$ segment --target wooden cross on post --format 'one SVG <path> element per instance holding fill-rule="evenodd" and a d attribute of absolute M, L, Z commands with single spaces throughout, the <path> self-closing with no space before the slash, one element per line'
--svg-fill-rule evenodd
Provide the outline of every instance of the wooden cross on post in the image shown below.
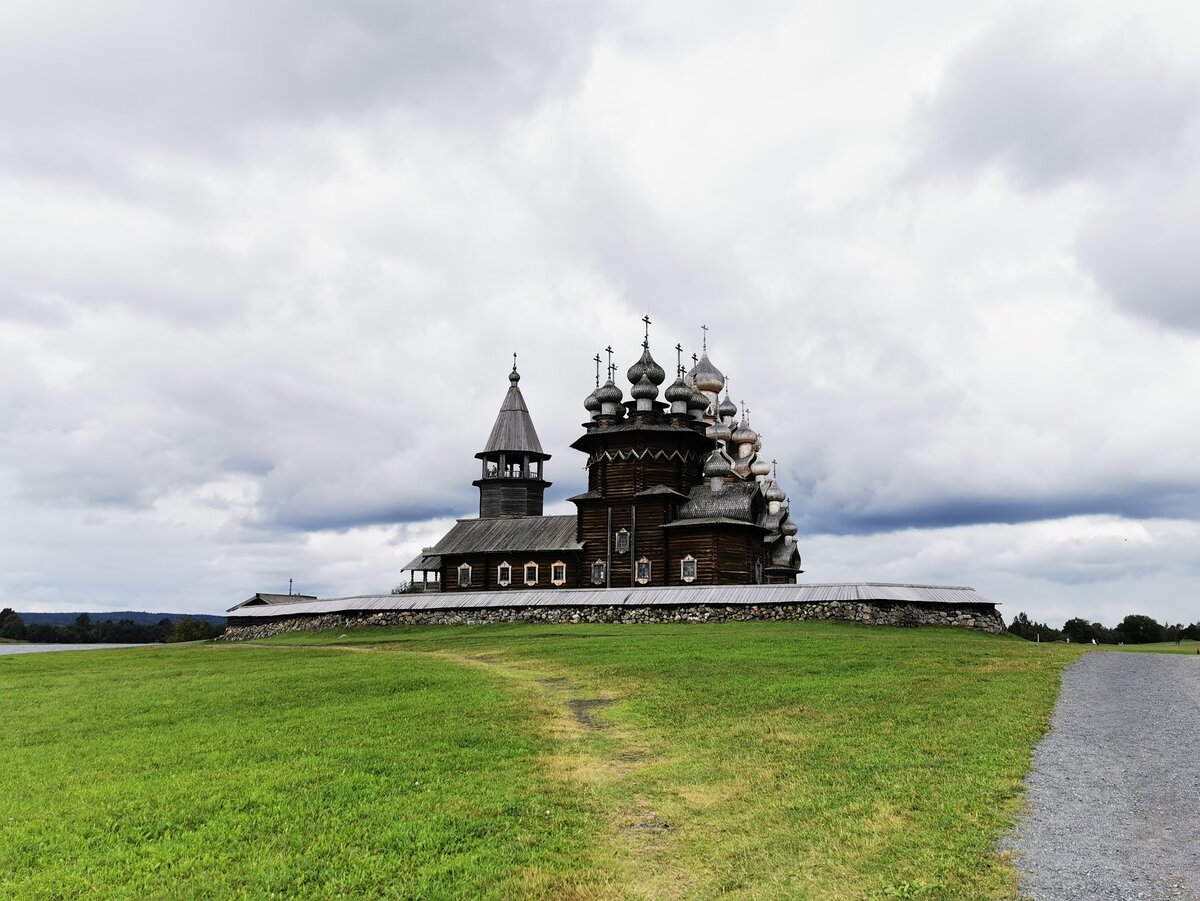
<path fill-rule="evenodd" d="M 702 324 L 701 328 L 703 329 L 702 346 L 703 352 L 707 352 L 707 332 L 709 328 L 706 324 Z"/>
<path fill-rule="evenodd" d="M 651 321 L 647 313 L 642 319 L 642 320 L 645 325 L 645 335 L 643 343 L 643 347 L 648 349 L 648 333 Z"/>
<path fill-rule="evenodd" d="M 596 365 L 595 369 L 595 373 L 596 387 L 599 388 L 599 377 L 601 358 L 599 353 L 597 353 L 594 358 L 594 361 Z"/>
<path fill-rule="evenodd" d="M 612 361 L 613 348 L 610 345 L 605 348 L 608 360 L 607 368 L 609 381 L 612 381 L 613 377 L 613 371 L 614 367 Z"/>
<path fill-rule="evenodd" d="M 682 353 L 683 351 L 680 343 L 676 344 L 675 349 L 677 352 L 677 374 L 681 379 L 685 371 L 682 363 Z"/>
<path fill-rule="evenodd" d="M 513 354 L 513 371 L 517 371 L 517 354 L 515 351 Z"/>

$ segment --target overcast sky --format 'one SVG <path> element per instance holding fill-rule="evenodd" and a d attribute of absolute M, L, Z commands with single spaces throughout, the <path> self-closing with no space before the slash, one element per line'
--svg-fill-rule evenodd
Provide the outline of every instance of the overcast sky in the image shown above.
<path fill-rule="evenodd" d="M 260 590 L 334 595 L 388 592 L 408 559 L 478 505 L 471 480 L 518 350 L 523 390 L 548 453 L 550 513 L 586 484 L 582 455 L 567 446 L 580 433 L 596 350 L 611 342 L 623 372 L 640 353 L 641 315 L 652 315 L 652 350 L 669 369 L 676 341 L 692 352 L 708 323 L 711 357 L 749 406 L 799 522 L 806 581 L 908 581 L 972 585 L 1015 612 L 1058 623 L 1074 615 L 1113 624 L 1130 611 L 1188 623 L 1200 617 L 1200 5 L 1184 2 L 596 2 L 453 0 L 446 2 L 0 2 L 0 605 L 24 610 L 131 609 L 216 613 Z"/>

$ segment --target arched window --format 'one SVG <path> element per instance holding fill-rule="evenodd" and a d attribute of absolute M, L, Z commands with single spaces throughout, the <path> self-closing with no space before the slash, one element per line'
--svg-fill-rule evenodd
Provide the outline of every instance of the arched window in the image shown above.
<path fill-rule="evenodd" d="M 536 585 L 538 581 L 538 564 L 531 561 L 524 564 L 524 581 L 526 585 Z"/>
<path fill-rule="evenodd" d="M 507 562 L 501 562 L 497 568 L 497 583 L 501 586 L 507 586 L 511 584 L 512 578 L 512 566 Z"/>
<path fill-rule="evenodd" d="M 566 581 L 566 564 L 562 561 L 557 561 L 552 564 L 551 573 L 551 581 L 554 586 L 562 586 Z"/>
<path fill-rule="evenodd" d="M 681 559 L 681 580 L 689 584 L 697 578 L 698 572 L 698 564 L 695 557 L 688 555 Z"/>
<path fill-rule="evenodd" d="M 464 562 L 458 568 L 458 586 L 464 588 L 470 588 L 472 581 L 472 567 Z"/>
<path fill-rule="evenodd" d="M 591 580 L 593 585 L 601 585 L 605 584 L 606 578 L 606 565 L 604 560 L 598 560 L 592 562 L 591 571 Z"/>

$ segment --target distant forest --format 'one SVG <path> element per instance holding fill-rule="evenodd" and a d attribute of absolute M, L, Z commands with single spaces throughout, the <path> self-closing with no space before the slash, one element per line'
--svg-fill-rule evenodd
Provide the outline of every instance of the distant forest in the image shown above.
<path fill-rule="evenodd" d="M 1125 617 L 1118 625 L 1111 629 L 1098 622 L 1089 622 L 1082 618 L 1074 618 L 1067 621 L 1061 629 L 1055 629 L 1046 624 L 1030 620 L 1026 613 L 1020 612 L 1013 620 L 1008 629 L 1010 633 L 1032 641 L 1067 641 L 1079 643 L 1116 644 L 1139 644 L 1178 641 L 1185 639 L 1200 640 L 1200 621 L 1189 625 L 1177 624 L 1161 624 L 1149 616 L 1132 614 Z"/>
<path fill-rule="evenodd" d="M 94 619 L 87 613 L 18 613 L 8 607 L 0 611 L 0 639 L 21 640 L 40 643 L 154 643 L 199 640 L 214 638 L 224 630 L 224 618 L 216 616 L 151 613 L 128 611 L 106 614 L 104 620 Z"/>

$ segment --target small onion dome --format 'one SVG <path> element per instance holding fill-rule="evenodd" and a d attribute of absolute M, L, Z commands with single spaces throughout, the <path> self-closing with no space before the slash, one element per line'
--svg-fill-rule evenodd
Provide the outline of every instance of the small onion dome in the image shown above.
<path fill-rule="evenodd" d="M 771 466 L 768 462 L 760 458 L 756 458 L 751 464 L 750 469 L 751 473 L 756 476 L 765 476 L 770 474 Z"/>
<path fill-rule="evenodd" d="M 717 410 L 719 416 L 723 419 L 731 419 L 737 415 L 738 409 L 736 404 L 731 401 L 727 391 L 725 397 L 720 403 Z"/>
<path fill-rule="evenodd" d="M 692 389 L 684 383 L 683 378 L 677 378 L 666 390 L 664 396 L 666 401 L 670 403 L 675 403 L 679 402 L 686 403 L 691 399 L 692 393 Z"/>
<path fill-rule="evenodd" d="M 794 536 L 798 533 L 798 528 L 794 522 L 789 518 L 784 520 L 780 527 L 781 533 L 786 536 Z"/>
<path fill-rule="evenodd" d="M 591 392 L 585 400 L 583 405 L 588 412 L 593 415 L 597 414 L 602 408 L 602 402 L 598 396 L 600 389 L 598 388 Z"/>
<path fill-rule="evenodd" d="M 708 427 L 706 434 L 711 440 L 726 442 L 731 441 L 732 433 L 728 425 L 719 421 Z"/>
<path fill-rule="evenodd" d="M 744 419 L 733 432 L 732 439 L 735 444 L 752 444 L 758 440 L 758 435 L 749 425 Z"/>
<path fill-rule="evenodd" d="M 511 384 L 515 387 L 519 382 L 521 378 L 514 365 L 514 369 L 510 372 L 508 377 Z"/>
<path fill-rule="evenodd" d="M 647 345 L 643 351 L 641 358 L 629 369 L 627 374 L 631 384 L 637 385 L 645 375 L 654 386 L 661 385 L 665 379 L 666 372 L 654 360 Z"/>
<path fill-rule="evenodd" d="M 610 379 L 595 392 L 597 399 L 603 404 L 620 404 L 623 399 L 623 394 L 620 388 Z"/>
<path fill-rule="evenodd" d="M 637 400 L 647 399 L 652 400 L 656 399 L 658 395 L 658 389 L 653 383 L 650 378 L 649 373 L 643 372 L 641 379 L 631 388 L 631 397 Z"/>
<path fill-rule="evenodd" d="M 707 459 L 705 464 L 703 473 L 705 478 L 726 477 L 732 475 L 732 469 L 729 462 L 718 449 L 714 449 Z"/>
<path fill-rule="evenodd" d="M 695 384 L 700 390 L 715 393 L 719 392 L 724 386 L 725 382 L 724 375 L 711 363 L 706 352 L 701 355 L 697 364 L 689 374 Z"/>
<path fill-rule="evenodd" d="M 707 410 L 709 403 L 708 397 L 698 388 L 693 385 L 691 388 L 691 396 L 688 402 L 688 407 L 689 411 L 697 411 L 701 413 Z"/>
<path fill-rule="evenodd" d="M 786 500 L 786 495 L 778 482 L 772 481 L 765 492 L 766 501 L 771 501 L 782 502 Z"/>

